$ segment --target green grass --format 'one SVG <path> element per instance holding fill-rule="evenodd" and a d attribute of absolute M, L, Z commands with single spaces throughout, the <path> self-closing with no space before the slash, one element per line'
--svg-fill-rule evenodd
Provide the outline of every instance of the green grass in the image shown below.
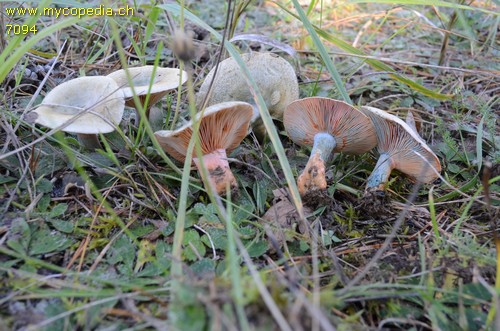
<path fill-rule="evenodd" d="M 498 266 L 499 171 L 498 99 L 500 45 L 496 39 L 499 17 L 496 2 L 402 1 L 313 1 L 302 8 L 299 1 L 261 3 L 209 1 L 157 5 L 128 3 L 136 10 L 135 16 L 97 18 L 7 17 L 4 8 L 31 5 L 0 0 L 0 46 L 0 133 L 0 329 L 57 330 L 89 329 L 270 330 L 360 330 L 381 328 L 424 330 L 491 330 L 500 329 Z M 384 207 L 374 214 L 359 199 L 378 156 L 374 152 L 356 156 L 338 154 L 327 165 L 328 190 L 322 201 L 301 201 L 295 181 L 308 160 L 309 150 L 293 144 L 279 122 L 272 119 L 252 77 L 239 55 L 251 48 L 257 51 L 275 51 L 297 66 L 301 97 L 316 95 L 346 100 L 356 105 L 372 105 L 403 117 L 409 109 L 422 118 L 421 134 L 442 161 L 441 182 L 418 187 L 400 173 L 392 174 Z M 194 95 L 208 71 L 215 66 L 220 50 L 237 61 L 253 93 L 269 137 L 260 142 L 250 136 L 228 157 L 239 184 L 239 193 L 222 199 L 207 191 L 199 175 L 192 170 L 190 158 L 182 165 L 165 154 L 153 136 L 158 125 L 166 129 L 195 115 Z M 66 80 L 84 75 L 104 75 L 116 69 L 142 64 L 179 67 L 191 72 L 189 82 L 153 107 L 166 118 L 163 123 L 132 122 L 130 109 L 115 133 L 100 136 L 104 149 L 93 152 L 82 150 L 74 136 L 32 125 L 25 117 L 51 89 Z M 170 48 L 173 31 L 181 26 L 195 31 L 195 56 L 185 63 L 177 59 Z M 295 49 L 294 56 L 255 41 L 230 42 L 223 35 L 224 22 L 229 22 L 227 32 L 259 34 Z M 290 214 L 276 222 L 265 219 L 264 213 L 287 200 L 277 189 L 288 189 Z M 6 35 L 5 24 L 37 24 L 38 34 L 24 36 Z M 189 147 L 199 156 L 199 140 L 196 134 Z M 58 1 L 59 6 L 75 6 L 75 1 Z M 38 73 L 34 80 L 23 76 L 29 71 Z M 238 13 L 225 20 L 234 7 Z M 55 57 L 58 65 L 46 64 Z"/>

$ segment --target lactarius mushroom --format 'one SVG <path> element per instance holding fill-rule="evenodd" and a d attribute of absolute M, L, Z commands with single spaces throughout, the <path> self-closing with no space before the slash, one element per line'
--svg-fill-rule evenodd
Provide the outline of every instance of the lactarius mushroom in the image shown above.
<path fill-rule="evenodd" d="M 163 68 L 150 65 L 118 70 L 107 75 L 116 81 L 118 85 L 121 89 L 126 100 L 125 103 L 126 106 L 136 108 L 133 98 L 134 92 L 138 97 L 143 107 L 149 92 L 150 95 L 148 105 L 146 111 L 147 115 L 151 106 L 155 104 L 170 91 L 177 88 L 180 84 L 184 84 L 188 77 L 187 73 L 178 69 L 172 68 Z M 127 74 L 127 69 L 131 80 L 131 85 Z"/>
<path fill-rule="evenodd" d="M 203 113 L 198 113 L 195 121 L 200 120 L 199 137 L 203 158 L 203 164 L 207 171 L 208 175 L 208 183 L 219 195 L 223 195 L 226 191 L 227 184 L 232 189 L 237 189 L 237 183 L 235 178 L 229 167 L 227 157 L 227 153 L 236 148 L 247 135 L 253 111 L 250 104 L 243 102 L 226 102 L 207 107 Z M 193 121 L 189 121 L 187 124 L 174 131 L 168 131 L 166 130 L 154 132 L 159 143 L 166 152 L 179 161 L 184 162 L 186 156 L 188 144 L 191 139 L 193 131 Z M 193 161 L 200 174 L 203 175 L 200 161 L 193 151 Z"/>
<path fill-rule="evenodd" d="M 325 174 L 325 163 L 331 155 L 332 151 L 338 153 L 358 154 L 367 152 L 376 146 L 376 136 L 370 120 L 367 116 L 352 106 L 344 102 L 327 98 L 317 97 L 311 97 L 292 102 L 286 108 L 284 114 L 284 126 L 287 133 L 294 142 L 302 146 L 312 146 L 310 157 L 305 169 L 298 178 L 299 193 L 303 196 L 316 190 L 325 190 L 327 185 Z"/>
<path fill-rule="evenodd" d="M 83 146 L 90 149 L 100 148 L 100 145 L 97 134 L 112 132 L 122 119 L 124 108 L 124 99 L 115 80 L 105 76 L 90 76 L 77 78 L 60 84 L 48 93 L 40 105 L 32 113 L 36 114 L 34 122 L 52 129 L 59 128 L 63 131 L 77 134 L 78 139 Z"/>
<path fill-rule="evenodd" d="M 270 53 L 259 53 L 258 52 L 245 54 L 241 56 L 265 101 L 270 114 L 274 119 L 282 120 L 284 110 L 287 105 L 299 97 L 298 81 L 294 70 L 291 64 L 277 55 Z M 232 57 L 220 62 L 215 79 L 211 84 L 215 71 L 215 67 L 209 72 L 199 90 L 196 100 L 198 108 L 200 109 L 209 92 L 210 85 L 212 84 L 210 94 L 208 98 L 207 106 L 228 101 L 242 101 L 250 103 L 254 109 L 252 124 L 255 133 L 261 138 L 264 136 L 265 129 L 260 118 L 260 114 L 244 75 L 236 61 Z"/>
<path fill-rule="evenodd" d="M 366 193 L 370 192 L 385 191 L 385 187 L 392 170 L 396 169 L 407 175 L 424 183 L 428 183 L 437 178 L 441 168 L 438 158 L 422 139 L 414 129 L 397 117 L 379 109 L 367 106 L 360 108 L 372 121 L 377 137 L 377 148 L 380 155 L 377 163 L 367 182 Z"/>

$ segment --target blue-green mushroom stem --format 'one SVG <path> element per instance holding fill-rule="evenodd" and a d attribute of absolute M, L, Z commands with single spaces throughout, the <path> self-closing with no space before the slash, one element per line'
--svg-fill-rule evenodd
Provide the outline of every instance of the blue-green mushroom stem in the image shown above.
<path fill-rule="evenodd" d="M 366 191 L 385 191 L 385 186 L 387 182 L 391 172 L 393 168 L 392 163 L 390 157 L 388 153 L 381 153 L 380 156 L 374 169 L 368 178 L 367 181 Z"/>
<path fill-rule="evenodd" d="M 314 142 L 311 154 L 312 155 L 319 153 L 322 160 L 327 161 L 330 157 L 333 150 L 337 145 L 335 139 L 330 133 L 320 132 L 314 136 Z"/>

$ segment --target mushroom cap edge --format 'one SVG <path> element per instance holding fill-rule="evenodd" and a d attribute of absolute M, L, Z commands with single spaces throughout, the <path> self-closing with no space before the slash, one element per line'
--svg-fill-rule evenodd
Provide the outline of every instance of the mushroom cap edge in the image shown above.
<path fill-rule="evenodd" d="M 84 76 L 67 81 L 57 86 L 48 93 L 40 105 L 33 111 L 37 116 L 34 122 L 52 129 L 62 126 L 67 122 L 73 120 L 72 122 L 61 128 L 62 131 L 71 133 L 82 134 L 89 134 L 108 133 L 114 131 L 114 125 L 118 125 L 123 116 L 125 100 L 116 83 L 114 80 L 105 76 Z M 97 115 L 89 113 L 85 113 L 72 120 L 76 115 L 85 109 L 91 109 L 97 107 L 95 112 L 100 114 L 108 120 L 111 124 Z"/>
<path fill-rule="evenodd" d="M 194 121 L 191 120 L 179 128 L 172 130 L 161 130 L 155 132 L 155 136 L 163 149 L 178 161 L 184 162 L 185 157 L 188 144 L 192 134 L 192 126 L 195 121 L 201 120 L 200 129 L 200 138 L 203 133 L 211 136 L 206 138 L 211 142 L 201 141 L 202 147 L 206 146 L 204 154 L 208 154 L 214 150 L 221 148 L 231 151 L 238 146 L 248 133 L 248 129 L 253 112 L 252 106 L 246 102 L 236 101 L 230 101 L 213 105 L 206 108 L 204 112 L 198 112 L 195 117 Z M 229 130 L 225 130 L 223 126 L 218 126 L 215 128 L 204 126 L 207 130 L 202 130 L 204 121 L 210 117 L 224 111 L 231 111 L 242 112 L 236 116 L 237 120 L 241 121 L 243 125 L 239 128 L 235 128 L 236 132 L 231 135 L 232 141 L 226 141 L 219 145 L 213 138 L 215 133 L 215 137 L 221 139 L 221 136 L 226 136 L 230 134 Z M 212 142 L 215 146 L 209 146 Z M 229 121 L 227 117 L 223 120 Z"/>

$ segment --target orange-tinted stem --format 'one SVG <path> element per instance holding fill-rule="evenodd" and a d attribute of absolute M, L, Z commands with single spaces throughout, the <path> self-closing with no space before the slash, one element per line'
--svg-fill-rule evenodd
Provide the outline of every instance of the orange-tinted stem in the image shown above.
<path fill-rule="evenodd" d="M 310 158 L 305 168 L 298 178 L 297 183 L 300 195 L 305 196 L 309 192 L 316 190 L 325 190 L 327 185 L 326 180 L 326 176 L 325 161 L 321 158 L 320 153 L 314 153 Z"/>
<path fill-rule="evenodd" d="M 325 190 L 327 185 L 326 180 L 326 174 L 325 163 L 330 157 L 332 152 L 336 145 L 335 139 L 331 134 L 321 132 L 315 135 L 314 138 L 314 144 L 306 167 L 299 177 L 297 182 L 299 191 L 299 193 L 303 196 L 310 191 L 315 190 Z"/>
<path fill-rule="evenodd" d="M 211 153 L 203 156 L 203 164 L 208 174 L 208 182 L 211 187 L 220 195 L 224 195 L 226 192 L 226 187 L 228 183 L 230 188 L 231 189 L 236 188 L 237 184 L 236 180 L 231 170 L 230 170 L 225 149 L 218 149 Z M 203 175 L 199 158 L 192 158 L 201 176 Z"/>

